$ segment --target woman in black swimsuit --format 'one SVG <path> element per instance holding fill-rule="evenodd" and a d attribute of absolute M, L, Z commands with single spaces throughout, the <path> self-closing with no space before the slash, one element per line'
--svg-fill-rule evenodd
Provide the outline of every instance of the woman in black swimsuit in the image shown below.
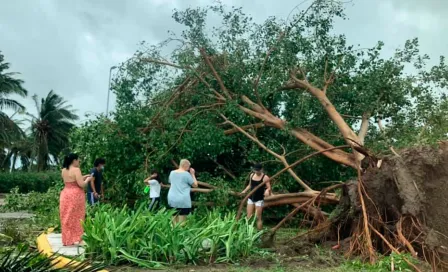
<path fill-rule="evenodd" d="M 249 185 L 243 190 L 242 194 L 244 194 L 251 191 L 264 181 L 267 182 L 253 193 L 249 198 L 247 204 L 247 217 L 251 219 L 255 209 L 257 221 L 257 229 L 262 230 L 263 223 L 262 222 L 262 214 L 265 196 L 269 196 L 271 192 L 271 187 L 269 177 L 263 173 L 263 169 L 261 164 L 255 164 L 253 167 L 253 173 L 251 173 Z"/>

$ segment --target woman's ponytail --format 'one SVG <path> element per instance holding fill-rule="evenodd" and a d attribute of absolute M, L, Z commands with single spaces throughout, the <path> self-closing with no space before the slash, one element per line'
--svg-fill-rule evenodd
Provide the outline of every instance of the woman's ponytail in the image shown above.
<path fill-rule="evenodd" d="M 64 157 L 63 166 L 62 164 L 63 168 L 64 168 L 68 170 L 73 161 L 78 159 L 78 155 L 73 153 L 70 153 L 70 154 Z"/>

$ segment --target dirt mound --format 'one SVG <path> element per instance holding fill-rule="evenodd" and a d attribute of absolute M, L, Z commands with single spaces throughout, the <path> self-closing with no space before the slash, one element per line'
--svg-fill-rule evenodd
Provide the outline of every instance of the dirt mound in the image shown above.
<path fill-rule="evenodd" d="M 370 168 L 363 176 L 364 184 L 367 194 L 372 199 L 368 201 L 369 213 L 378 213 L 382 215 L 382 219 L 387 225 L 388 221 L 396 222 L 400 217 L 407 216 L 419 219 L 424 227 L 425 237 L 425 243 L 433 249 L 448 247 L 448 142 L 441 142 L 437 147 L 417 147 L 400 151 L 398 156 L 383 158 L 381 168 Z"/>

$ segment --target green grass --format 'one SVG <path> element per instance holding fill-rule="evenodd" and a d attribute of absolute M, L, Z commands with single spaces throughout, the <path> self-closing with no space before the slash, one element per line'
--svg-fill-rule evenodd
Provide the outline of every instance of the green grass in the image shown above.
<path fill-rule="evenodd" d="M 192 267 L 192 266 L 184 268 L 169 268 L 162 271 L 177 272 L 189 272 L 193 271 L 198 272 L 300 272 L 308 271 L 313 272 L 344 272 L 361 271 L 353 268 L 348 268 L 344 266 L 336 267 L 326 267 L 328 268 L 316 267 L 304 266 L 296 265 L 295 267 L 281 266 L 274 266 L 267 268 L 258 268 L 255 266 L 244 266 L 240 267 L 232 265 L 225 265 L 227 266 L 215 267 L 206 266 Z M 133 267 L 127 267 L 113 271 L 120 272 L 148 272 L 153 270 L 141 269 L 137 269 Z"/>

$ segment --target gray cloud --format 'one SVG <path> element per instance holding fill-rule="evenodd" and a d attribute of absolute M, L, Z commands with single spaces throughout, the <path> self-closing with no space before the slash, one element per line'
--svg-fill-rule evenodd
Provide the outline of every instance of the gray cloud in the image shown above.
<path fill-rule="evenodd" d="M 12 70 L 22 73 L 21 77 L 30 93 L 45 96 L 51 88 L 63 96 L 83 115 L 89 112 L 98 113 L 105 112 L 109 70 L 110 67 L 124 61 L 134 53 L 140 41 L 144 40 L 150 43 L 156 43 L 166 38 L 168 30 L 178 31 L 182 28 L 171 19 L 172 9 L 211 4 L 211 0 L 135 0 L 131 1 L 119 0 L 85 0 L 69 1 L 51 0 L 33 1 L 17 0 L 15 1 L 3 1 L 0 11 L 0 49 L 12 66 Z M 448 42 L 443 31 L 448 22 L 444 15 L 448 14 L 448 1 L 436 0 L 422 2 L 415 0 L 356 0 L 346 6 L 349 20 L 337 23 L 335 31 L 346 34 L 351 43 L 372 46 L 379 40 L 384 40 L 390 53 L 408 38 L 421 37 L 422 51 L 434 57 L 443 54 Z M 291 0 L 280 1 L 228 0 L 222 2 L 228 5 L 242 6 L 245 12 L 254 16 L 257 21 L 261 21 L 271 15 L 286 19 L 290 11 L 300 2 Z M 33 112 L 34 107 L 30 98 L 23 103 Z"/>

